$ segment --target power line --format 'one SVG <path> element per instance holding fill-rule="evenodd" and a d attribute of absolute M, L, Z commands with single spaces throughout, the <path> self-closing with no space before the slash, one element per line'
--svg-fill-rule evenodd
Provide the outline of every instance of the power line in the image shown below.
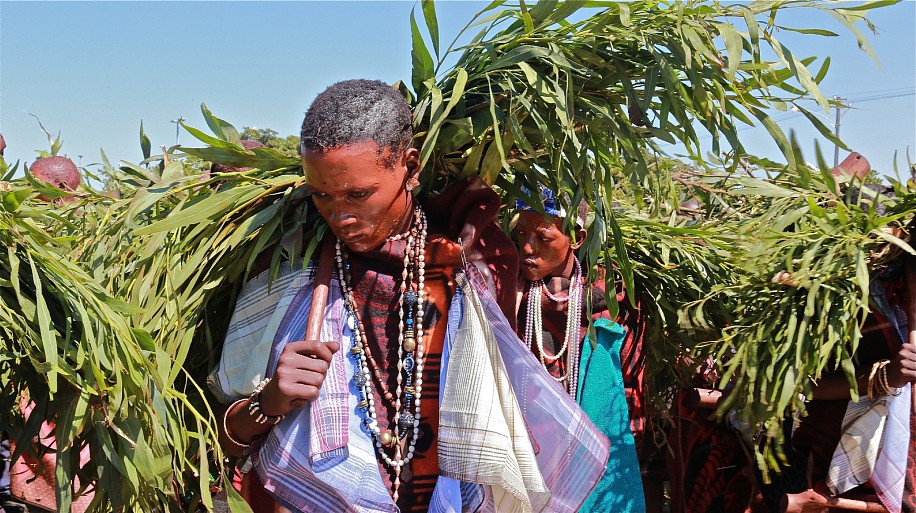
<path fill-rule="evenodd" d="M 847 110 L 840 115 L 843 116 L 849 111 L 855 109 L 854 104 L 903 97 L 916 95 L 916 88 L 897 88 L 895 89 L 889 89 L 887 94 L 878 95 L 867 97 L 857 99 L 853 97 L 849 98 L 844 98 L 845 102 L 842 107 Z M 804 114 L 800 112 L 792 112 L 779 117 L 772 117 L 773 122 L 778 123 L 802 117 Z M 735 130 L 738 132 L 761 127 L 761 125 L 742 125 Z M 712 134 L 703 134 L 697 139 L 712 139 Z M 804 98 L 799 100 L 815 101 L 813 98 Z M 892 91 L 900 91 L 893 94 Z M 667 145 L 672 145 L 668 142 Z"/>
<path fill-rule="evenodd" d="M 888 94 L 862 98 L 858 99 L 854 98 L 850 98 L 849 101 L 851 103 L 860 103 L 885 99 L 897 98 L 901 97 L 910 96 L 916 95 L 916 90 L 910 90 L 912 91 L 893 94 Z"/>
<path fill-rule="evenodd" d="M 849 102 L 855 103 L 857 102 L 870 101 L 916 95 L 916 88 L 912 87 L 907 87 L 903 88 L 898 88 L 882 90 L 871 91 L 867 93 L 860 93 L 845 95 Z M 815 101 L 815 99 L 808 97 L 809 98 L 802 98 L 795 101 Z"/>

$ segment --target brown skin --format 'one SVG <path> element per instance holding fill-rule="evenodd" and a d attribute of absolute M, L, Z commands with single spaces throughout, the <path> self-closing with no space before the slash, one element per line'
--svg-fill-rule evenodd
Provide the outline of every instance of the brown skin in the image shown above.
<path fill-rule="evenodd" d="M 523 276 L 527 281 L 546 280 L 552 277 L 571 278 L 574 268 L 574 251 L 582 245 L 587 234 L 585 229 L 577 228 L 575 232 L 575 241 L 562 230 L 563 221 L 552 216 L 545 217 L 541 214 L 531 211 L 522 211 L 519 215 L 516 231 L 520 257 L 520 268 Z"/>
<path fill-rule="evenodd" d="M 411 148 L 404 150 L 394 165 L 386 165 L 389 149 L 379 155 L 377 143 L 365 141 L 320 152 L 307 151 L 303 156 L 303 166 L 315 206 L 334 234 L 354 253 L 365 253 L 379 248 L 389 236 L 406 231 L 412 219 L 413 199 L 407 187 L 408 181 L 413 183 L 420 171 L 418 150 Z M 261 394 L 260 410 L 267 415 L 285 415 L 317 398 L 333 354 L 339 350 L 339 343 L 307 340 L 289 343 L 279 356 L 276 372 Z M 249 413 L 246 401 L 227 414 L 227 426 L 235 439 L 247 443 L 267 433 L 272 426 L 257 424 Z M 239 455 L 242 451 L 223 436 L 223 444 L 229 454 Z"/>
<path fill-rule="evenodd" d="M 311 191 L 314 204 L 333 232 L 354 253 L 364 253 L 380 247 L 389 236 L 406 231 L 412 218 L 413 198 L 407 188 L 407 180 L 416 178 L 420 171 L 418 150 L 411 148 L 404 151 L 393 167 L 385 165 L 389 149 L 379 155 L 377 145 L 369 140 L 319 153 L 306 151 L 302 158 L 307 184 Z"/>

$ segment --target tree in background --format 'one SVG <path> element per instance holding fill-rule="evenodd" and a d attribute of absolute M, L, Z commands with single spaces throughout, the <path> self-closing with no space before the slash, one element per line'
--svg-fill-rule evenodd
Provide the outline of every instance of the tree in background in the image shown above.
<path fill-rule="evenodd" d="M 285 155 L 294 157 L 299 155 L 299 138 L 294 135 L 283 137 L 279 137 L 278 131 L 268 128 L 243 127 L 241 134 L 241 139 L 249 139 L 258 140 L 267 147 L 275 149 Z"/>

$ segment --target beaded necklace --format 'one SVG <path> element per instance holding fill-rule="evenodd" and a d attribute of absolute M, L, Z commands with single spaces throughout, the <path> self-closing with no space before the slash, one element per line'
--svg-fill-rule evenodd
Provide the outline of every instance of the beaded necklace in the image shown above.
<path fill-rule="evenodd" d="M 529 282 L 527 291 L 528 295 L 525 334 L 525 341 L 531 350 L 533 342 L 537 346 L 541 364 L 547 371 L 549 362 L 555 362 L 567 354 L 566 365 L 566 374 L 553 379 L 559 382 L 564 382 L 568 393 L 575 399 L 578 380 L 579 368 L 579 335 L 581 330 L 580 321 L 582 306 L 583 283 L 581 267 L 578 259 L 574 256 L 575 269 L 570 281 L 569 290 L 567 296 L 557 296 L 550 293 L 542 279 Z M 549 354 L 543 346 L 542 290 L 552 300 L 558 303 L 568 303 L 567 314 L 566 331 L 562 347 L 554 354 Z"/>
<path fill-rule="evenodd" d="M 358 361 L 358 368 L 352 379 L 360 390 L 359 407 L 364 413 L 363 422 L 373 438 L 378 457 L 395 471 L 393 499 L 397 501 L 399 496 L 398 489 L 403 475 L 405 482 L 412 476 L 406 466 L 415 454 L 415 446 L 420 434 L 419 425 L 421 414 L 422 373 L 424 364 L 424 350 L 423 337 L 425 254 L 427 231 L 426 215 L 421 208 L 415 207 L 412 228 L 392 240 L 407 239 L 398 303 L 399 307 L 399 326 L 396 389 L 393 394 L 382 378 L 379 367 L 370 353 L 365 329 L 359 316 L 350 280 L 347 254 L 339 238 L 336 243 L 336 258 L 341 287 L 347 308 L 356 321 L 353 331 L 354 344 L 349 354 Z M 377 381 L 385 412 L 394 410 L 393 429 L 379 429 L 370 373 L 370 368 Z M 405 455 L 401 442 L 409 433 L 410 437 Z M 393 455 L 389 455 L 389 449 L 393 449 Z"/>

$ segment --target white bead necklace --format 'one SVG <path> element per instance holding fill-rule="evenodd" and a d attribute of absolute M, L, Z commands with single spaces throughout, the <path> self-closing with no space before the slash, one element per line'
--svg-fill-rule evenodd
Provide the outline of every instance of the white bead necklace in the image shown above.
<path fill-rule="evenodd" d="M 397 502 L 402 473 L 408 481 L 410 477 L 409 470 L 404 468 L 414 455 L 416 443 L 420 433 L 422 378 L 424 362 L 424 335 L 422 322 L 424 314 L 425 247 L 427 236 L 427 223 L 425 214 L 421 208 L 415 207 L 413 225 L 409 231 L 393 240 L 407 239 L 399 298 L 399 328 L 396 388 L 393 398 L 384 385 L 374 360 L 372 362 L 383 393 L 378 394 L 383 398 L 391 397 L 395 418 L 388 423 L 395 429 L 380 430 L 378 423 L 369 364 L 372 358 L 362 323 L 359 319 L 349 275 L 349 264 L 339 238 L 336 243 L 336 258 L 341 287 L 347 308 L 357 321 L 354 328 L 354 345 L 350 352 L 353 357 L 358 359 L 359 367 L 353 378 L 360 391 L 359 407 L 366 413 L 363 422 L 371 434 L 379 457 L 395 471 L 393 499 Z M 411 436 L 407 448 L 407 453 L 403 455 L 401 441 L 409 432 Z M 393 446 L 395 453 L 391 457 L 386 450 Z"/>
<path fill-rule="evenodd" d="M 569 290 L 567 296 L 555 296 L 549 292 L 543 280 L 529 282 L 527 291 L 528 295 L 525 334 L 525 341 L 530 349 L 536 344 L 542 366 L 547 370 L 549 362 L 555 362 L 567 354 L 566 365 L 566 374 L 562 376 L 553 378 L 560 383 L 564 382 L 568 393 L 575 399 L 578 380 L 579 368 L 579 336 L 581 329 L 580 320 L 582 309 L 583 284 L 581 267 L 578 259 L 574 256 L 575 269 L 570 281 Z M 551 300 L 560 303 L 568 303 L 566 325 L 566 331 L 562 347 L 554 354 L 549 354 L 544 347 L 543 342 L 542 289 Z"/>

